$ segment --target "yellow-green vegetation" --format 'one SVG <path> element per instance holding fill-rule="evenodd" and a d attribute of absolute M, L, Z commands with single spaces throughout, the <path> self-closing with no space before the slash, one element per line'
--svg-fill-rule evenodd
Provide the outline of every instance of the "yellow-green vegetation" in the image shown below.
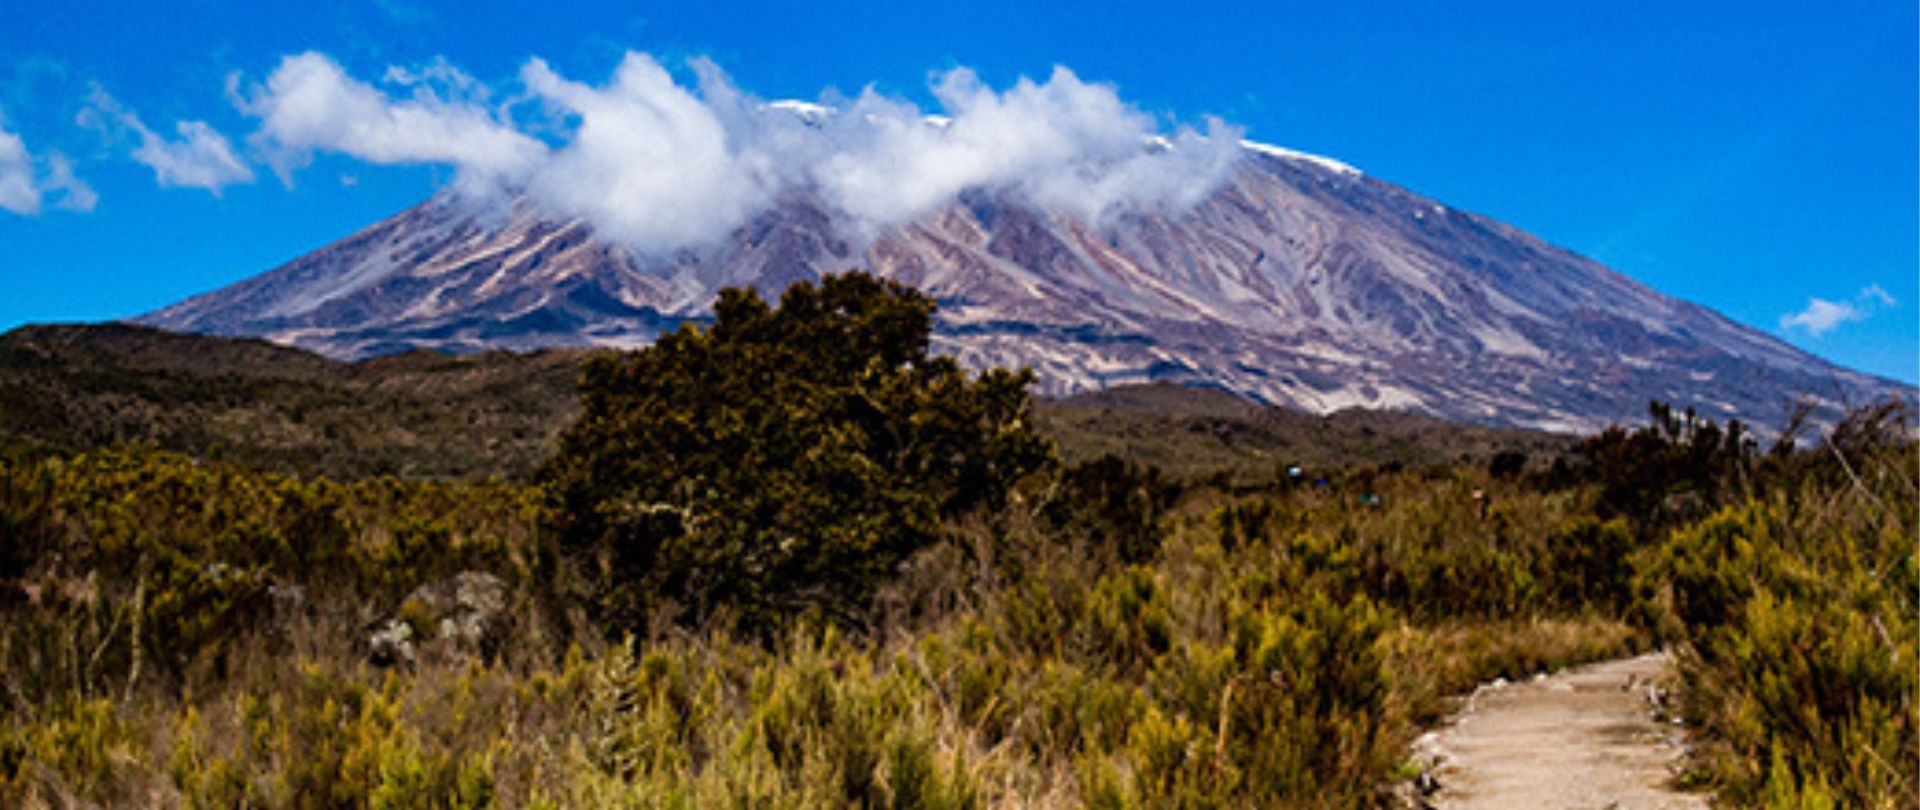
<path fill-rule="evenodd" d="M 1155 383 L 1088 392 L 1038 404 L 1036 412 L 1042 431 L 1055 440 L 1065 461 L 1078 464 L 1113 454 L 1153 465 L 1171 476 L 1188 479 L 1220 474 L 1231 480 L 1254 482 L 1267 479 L 1289 466 L 1301 465 L 1319 475 L 1328 470 L 1361 465 L 1414 467 L 1511 463 L 1544 467 L 1567 452 L 1577 438 L 1560 434 L 1454 423 L 1410 412 L 1352 409 L 1321 415 L 1264 406 L 1220 390 Z"/>
<path fill-rule="evenodd" d="M 728 289 L 715 304 L 716 321 L 709 330 L 682 328 L 641 353 L 595 356 L 583 372 L 584 413 L 566 433 L 546 476 L 556 503 L 555 537 L 562 574 L 579 573 L 586 602 L 604 625 L 628 633 L 681 611 L 706 624 L 722 613 L 740 628 L 764 632 L 801 610 L 857 621 L 873 588 L 908 555 L 937 538 L 941 519 L 1003 505 L 1014 482 L 1039 469 L 1048 458 L 1046 442 L 1032 429 L 1027 375 L 993 369 L 972 379 L 953 359 L 928 354 L 933 302 L 899 283 L 855 274 L 789 287 L 776 309 L 748 290 Z"/>
<path fill-rule="evenodd" d="M 1811 449 L 1753 465 L 1752 472 L 1766 483 L 1699 523 L 1674 531 L 1642 573 L 1665 607 L 1666 631 L 1683 639 L 1684 716 L 1701 728 L 1701 776 L 1731 803 L 1773 808 L 1834 807 L 1893 808 L 1920 805 L 1920 721 L 1916 699 L 1920 679 L 1920 479 L 1909 411 L 1889 403 L 1857 411 Z"/>
<path fill-rule="evenodd" d="M 0 588 L 0 662 L 4 662 L 5 712 L 0 739 L 0 803 L 65 804 L 73 801 L 141 805 L 157 802 L 288 804 L 358 804 L 386 768 L 477 767 L 464 760 L 442 763 L 419 760 L 425 750 L 404 716 L 465 686 L 382 675 L 359 663 L 361 628 L 417 583 L 474 567 L 525 583 L 541 504 L 528 488 L 487 482 L 444 484 L 371 479 L 346 484 L 289 478 L 133 446 L 96 453 L 0 466 Z M 537 622 L 521 622 L 517 645 L 494 664 L 551 659 Z M 511 709 L 469 696 L 463 712 Z"/>
<path fill-rule="evenodd" d="M 390 474 L 412 477 L 500 477 L 525 481 L 551 453 L 553 438 L 579 408 L 572 390 L 580 350 L 552 350 L 526 354 L 493 352 L 455 357 L 420 351 L 349 364 L 260 340 L 177 334 L 126 324 L 24 326 L 0 335 L 0 454 L 83 452 L 127 442 L 143 442 L 203 457 L 224 458 L 255 468 L 335 478 Z"/>
<path fill-rule="evenodd" d="M 957 521 L 881 587 L 867 628 L 799 621 L 770 641 L 734 640 L 723 630 L 673 630 L 608 646 L 588 627 L 568 654 L 537 580 L 539 490 L 517 485 L 302 481 L 135 447 L 0 470 L 11 551 L 4 638 L 9 696 L 0 747 L 5 802 L 294 806 L 553 805 L 978 806 L 991 803 L 1220 806 L 1272 799 L 1310 807 L 1366 803 L 1391 776 L 1417 720 L 1437 715 L 1439 696 L 1481 679 L 1614 654 L 1636 638 L 1610 617 L 1529 606 L 1521 596 L 1474 597 L 1476 620 L 1425 621 L 1448 610 L 1423 601 L 1434 591 L 1390 584 L 1433 579 L 1432 565 L 1490 573 L 1534 565 L 1534 578 L 1551 582 L 1546 557 L 1450 556 L 1451 552 L 1561 521 L 1578 496 L 1516 492 L 1485 524 L 1474 519 L 1461 482 L 1403 474 L 1380 479 L 1391 505 L 1360 509 L 1346 495 L 1307 489 L 1248 497 L 1198 489 L 1164 510 L 1145 504 L 1130 518 L 1155 526 L 1156 545 L 1130 564 L 1108 540 L 1126 532 L 1050 515 L 1045 492 L 1028 493 L 996 515 Z M 495 572 L 515 583 L 518 629 L 507 654 L 381 670 L 367 663 L 359 640 L 381 612 L 403 614 L 409 587 L 467 567 Z M 305 603 L 286 607 L 274 594 L 298 587 Z"/>
<path fill-rule="evenodd" d="M 0 335 L 0 455 L 46 452 L 70 454 L 131 442 L 282 472 L 339 479 L 388 474 L 410 477 L 530 479 L 556 449 L 556 438 L 581 412 L 575 385 L 585 349 L 556 349 L 524 354 L 497 351 L 456 357 L 421 351 L 349 363 L 258 340 L 171 333 L 127 324 L 24 326 Z M 1460 425 L 1409 413 L 1350 411 L 1323 417 L 1259 405 L 1223 392 L 1161 384 L 1132 386 L 1034 403 L 1034 422 L 1070 464 L 1114 454 L 1153 465 L 1173 478 L 1199 478 L 1222 472 L 1246 482 L 1269 478 L 1279 466 L 1305 464 L 1319 472 L 1360 464 L 1390 465 L 1483 464 L 1503 456 L 1546 466 L 1571 447 L 1571 436 Z"/>
<path fill-rule="evenodd" d="M 1735 804 L 1910 806 L 1915 792 L 1915 454 L 1905 410 L 1865 412 L 1809 448 L 1759 455 L 1745 434 L 1659 410 L 1654 427 L 1587 440 L 1578 466 L 1533 474 L 1478 465 L 1332 471 L 1327 482 L 1183 483 L 1125 459 L 1062 463 L 1033 434 L 1017 376 L 971 377 L 923 353 L 928 304 L 907 290 L 854 279 L 800 287 L 776 308 L 740 293 L 710 330 L 680 332 L 661 353 L 600 360 L 586 376 L 585 413 L 539 481 L 300 477 L 138 445 L 0 460 L 0 806 L 411 807 L 1347 807 L 1383 804 L 1403 772 L 1408 742 L 1474 684 L 1673 643 L 1683 664 L 1681 708 L 1703 744 L 1695 776 Z M 498 643 L 458 647 L 445 596 L 485 581 L 505 591 L 486 624 Z M 376 654 L 404 642 L 419 654 Z"/>

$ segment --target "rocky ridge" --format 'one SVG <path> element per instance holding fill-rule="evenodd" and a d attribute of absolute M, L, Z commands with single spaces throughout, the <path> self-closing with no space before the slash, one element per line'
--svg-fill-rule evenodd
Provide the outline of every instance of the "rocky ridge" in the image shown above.
<path fill-rule="evenodd" d="M 972 366 L 1033 366 L 1043 395 L 1061 395 L 1153 380 L 1209 386 L 1319 414 L 1355 407 L 1409 410 L 1460 421 L 1575 432 L 1638 419 L 1651 398 L 1697 409 L 1708 417 L 1775 425 L 1790 399 L 1812 396 L 1826 414 L 1907 386 L 1834 366 L 1701 306 L 1668 297 L 1594 262 L 1488 218 L 1454 209 L 1325 158 L 1250 143 L 1227 183 L 1186 212 L 1135 210 L 1096 226 L 1005 192 L 973 191 L 907 224 L 866 236 L 803 188 L 711 248 L 651 257 L 596 237 L 588 222 L 549 217 L 525 200 L 491 208 L 442 195 L 277 269 L 135 319 L 170 330 L 263 337 L 340 358 L 360 358 L 423 347 L 457 352 L 566 346 L 639 346 L 686 321 L 702 321 L 718 288 L 748 284 L 770 296 L 796 281 L 859 267 L 916 286 L 941 302 L 935 345 Z"/>

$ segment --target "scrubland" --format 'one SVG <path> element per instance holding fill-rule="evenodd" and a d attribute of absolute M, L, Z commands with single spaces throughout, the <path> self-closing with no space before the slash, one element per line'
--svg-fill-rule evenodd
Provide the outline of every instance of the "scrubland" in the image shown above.
<path fill-rule="evenodd" d="M 1697 750 L 1684 780 L 1738 807 L 1907 807 L 1918 801 L 1915 687 L 1920 643 L 1920 463 L 1906 406 L 1887 402 L 1765 450 L 1742 430 L 1656 407 L 1649 427 L 1591 436 L 1555 459 L 1417 466 L 1350 464 L 1301 476 L 1174 477 L 1119 457 L 1070 464 L 1034 426 L 1018 375 L 977 379 L 925 357 L 925 302 L 896 289 L 831 282 L 779 304 L 723 300 L 718 322 L 639 353 L 590 360 L 581 415 L 541 474 L 524 481 L 295 474 L 138 444 L 14 451 L 0 466 L 0 803 L 10 806 L 513 807 L 1342 807 L 1383 805 L 1412 773 L 1406 746 L 1474 684 L 1667 645 L 1678 658 L 1677 707 Z M 479 573 L 501 587 L 469 634 L 421 589 Z M 393 631 L 410 638 L 406 657 L 375 656 L 372 637 Z M 807 364 L 825 346 L 882 358 Z M 731 403 L 756 391 L 781 403 L 770 415 Z"/>

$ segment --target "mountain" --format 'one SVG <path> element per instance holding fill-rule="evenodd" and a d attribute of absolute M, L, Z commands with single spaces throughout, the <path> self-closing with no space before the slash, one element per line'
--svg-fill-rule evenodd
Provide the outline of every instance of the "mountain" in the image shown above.
<path fill-rule="evenodd" d="M 277 269 L 135 319 L 168 330 L 260 337 L 338 358 L 363 358 L 423 347 L 458 352 L 562 346 L 637 346 L 684 322 L 701 320 L 719 287 L 750 284 L 766 295 L 823 273 L 861 268 L 917 286 L 941 302 L 935 346 L 971 365 L 1032 365 L 1043 394 L 1056 396 L 1154 380 L 1213 387 L 1317 414 L 1355 407 L 1408 410 L 1457 421 L 1574 432 L 1639 419 L 1652 398 L 1765 426 L 1777 424 L 1789 399 L 1812 396 L 1825 414 L 1907 387 L 1832 365 L 1703 307 L 1663 295 L 1606 267 L 1488 218 L 1456 210 L 1324 158 L 1249 142 L 1226 184 L 1178 215 L 1134 210 L 1097 226 L 1007 192 L 971 191 L 923 217 L 864 239 L 816 195 L 797 189 L 713 248 L 649 257 L 597 237 L 589 223 L 548 216 L 527 200 L 486 209 L 444 194 Z"/>

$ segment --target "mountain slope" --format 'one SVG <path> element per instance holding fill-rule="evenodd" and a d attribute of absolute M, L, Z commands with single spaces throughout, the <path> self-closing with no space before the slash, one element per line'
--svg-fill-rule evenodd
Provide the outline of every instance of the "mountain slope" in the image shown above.
<path fill-rule="evenodd" d="M 1454 210 L 1331 161 L 1249 143 L 1242 164 L 1221 189 L 1182 214 L 1131 212 L 1097 227 L 1006 193 L 973 192 L 917 220 L 864 239 L 815 196 L 797 190 L 714 248 L 657 258 L 596 239 L 587 223 L 549 218 L 524 201 L 492 214 L 443 195 L 278 269 L 137 319 L 172 330 L 258 336 L 348 359 L 422 347 L 459 351 L 574 345 L 637 346 L 684 321 L 700 319 L 720 286 L 748 284 L 770 295 L 799 279 L 859 267 L 918 286 L 942 302 L 935 345 L 972 365 L 1032 365 L 1050 396 L 1156 379 L 1214 387 L 1321 414 L 1349 407 L 1400 408 L 1456 420 L 1572 431 L 1639 418 L 1650 398 L 1698 408 L 1708 416 L 1774 424 L 1790 397 L 1817 396 L 1830 410 L 1900 389 L 1896 384 L 1834 366 L 1704 308 L 1662 295 L 1607 268 L 1486 218 Z"/>

